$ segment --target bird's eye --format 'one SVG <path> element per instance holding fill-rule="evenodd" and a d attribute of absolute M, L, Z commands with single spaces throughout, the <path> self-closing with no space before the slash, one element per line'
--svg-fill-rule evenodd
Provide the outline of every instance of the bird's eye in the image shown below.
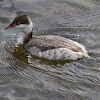
<path fill-rule="evenodd" d="M 19 23 L 16 23 L 16 25 L 19 25 Z"/>

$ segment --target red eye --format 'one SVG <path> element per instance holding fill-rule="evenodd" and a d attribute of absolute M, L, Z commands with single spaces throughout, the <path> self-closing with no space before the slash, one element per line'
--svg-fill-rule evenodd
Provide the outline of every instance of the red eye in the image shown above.
<path fill-rule="evenodd" d="M 16 25 L 19 25 L 19 23 L 16 23 Z"/>

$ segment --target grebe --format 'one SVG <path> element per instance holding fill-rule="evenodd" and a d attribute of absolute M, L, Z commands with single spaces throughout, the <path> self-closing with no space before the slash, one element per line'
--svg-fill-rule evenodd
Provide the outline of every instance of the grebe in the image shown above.
<path fill-rule="evenodd" d="M 69 39 L 67 39 L 63 37 L 55 35 L 38 36 L 33 36 L 32 38 L 33 28 L 33 24 L 29 17 L 27 16 L 29 15 L 23 15 L 19 16 L 15 17 L 15 18 L 11 24 L 7 27 L 5 29 L 13 28 L 17 28 L 22 29 L 23 33 L 22 34 L 22 44 L 26 51 L 30 52 L 32 55 L 42 58 L 50 60 L 76 60 L 80 58 L 86 57 L 90 57 L 89 56 L 84 46 L 83 46 L 77 42 Z"/>

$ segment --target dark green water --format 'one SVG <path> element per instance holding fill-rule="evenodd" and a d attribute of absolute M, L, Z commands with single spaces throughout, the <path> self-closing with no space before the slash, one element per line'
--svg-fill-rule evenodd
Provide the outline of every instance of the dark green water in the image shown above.
<path fill-rule="evenodd" d="M 98 0 L 0 0 L 0 100 L 100 100 L 100 1 Z M 33 57 L 22 48 L 20 44 L 18 47 L 18 39 L 21 37 L 20 30 L 15 29 L 5 30 L 5 31 L 1 29 L 5 28 L 12 21 L 14 17 L 23 14 L 27 14 L 32 19 L 34 27 L 34 35 L 43 35 L 54 34 L 62 36 L 76 41 L 86 46 L 88 52 L 91 57 L 78 60 L 70 63 L 66 62 L 55 62 L 44 60 L 38 59 Z"/>

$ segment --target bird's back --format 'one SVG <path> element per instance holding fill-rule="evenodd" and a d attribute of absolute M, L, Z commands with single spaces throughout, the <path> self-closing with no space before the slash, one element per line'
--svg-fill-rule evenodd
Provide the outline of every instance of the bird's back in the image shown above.
<path fill-rule="evenodd" d="M 84 55 L 87 55 L 88 56 L 86 49 L 83 47 L 85 46 L 83 46 L 77 42 L 73 41 L 74 40 L 67 39 L 63 37 L 55 35 L 48 35 L 44 36 L 34 36 L 28 43 L 24 45 L 25 49 L 30 52 L 36 54 L 34 53 L 38 53 L 38 57 L 39 56 L 39 52 L 40 52 L 44 53 L 43 52 L 47 53 L 48 50 L 49 55 L 50 57 L 50 52 L 56 53 L 59 51 L 57 50 L 62 51 L 58 53 L 61 53 L 63 50 L 63 54 L 62 52 L 63 56 L 65 53 L 70 51 L 70 53 L 76 53 L 74 54 L 80 53 Z M 57 55 L 59 54 L 55 54 Z"/>

